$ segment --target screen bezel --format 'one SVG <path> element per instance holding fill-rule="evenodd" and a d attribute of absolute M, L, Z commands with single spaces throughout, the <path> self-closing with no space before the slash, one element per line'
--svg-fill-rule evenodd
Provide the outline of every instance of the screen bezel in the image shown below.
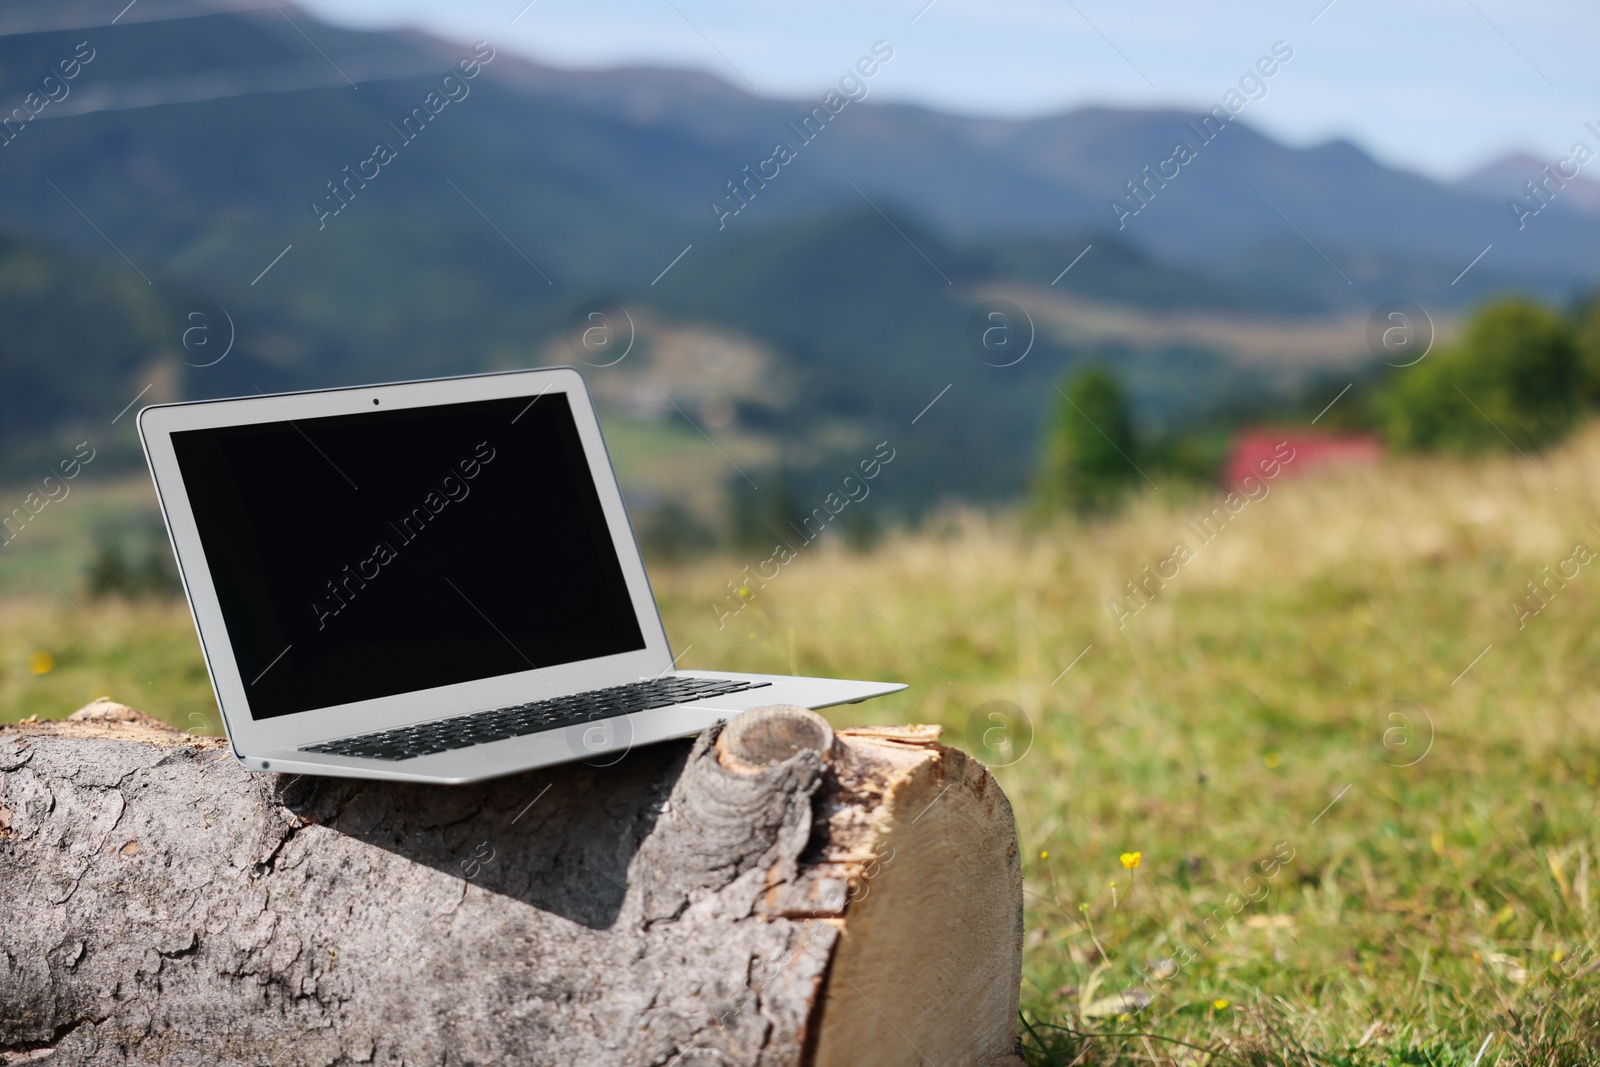
<path fill-rule="evenodd" d="M 661 673 L 672 666 L 672 654 L 586 384 L 576 368 L 562 367 L 350 388 L 151 406 L 138 413 L 139 430 L 226 730 L 239 756 L 275 751 L 435 718 L 582 691 Z M 248 424 L 291 422 L 335 415 L 355 415 L 526 396 L 531 403 L 559 393 L 568 401 L 646 647 L 640 650 L 405 693 L 256 719 L 250 709 L 248 688 L 236 660 L 171 438 L 175 432 Z"/>

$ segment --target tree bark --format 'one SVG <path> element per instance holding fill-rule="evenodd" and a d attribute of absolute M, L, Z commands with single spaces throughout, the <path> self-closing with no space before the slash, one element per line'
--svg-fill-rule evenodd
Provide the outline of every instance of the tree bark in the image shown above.
<path fill-rule="evenodd" d="M 759 708 L 691 741 L 638 748 L 611 766 L 568 765 L 462 788 L 246 773 L 222 740 L 184 735 L 124 706 L 101 700 L 63 721 L 0 728 L 0 1064 L 617 1064 L 632 1067 L 1016 1065 L 1022 883 L 1012 812 L 999 787 L 978 762 L 938 743 L 934 726 L 832 731 L 817 714 L 797 708 Z"/>

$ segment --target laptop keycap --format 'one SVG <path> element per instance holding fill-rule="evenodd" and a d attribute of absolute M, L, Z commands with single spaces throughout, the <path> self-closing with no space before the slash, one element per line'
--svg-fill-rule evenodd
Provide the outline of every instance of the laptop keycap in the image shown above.
<path fill-rule="evenodd" d="M 303 751 L 390 761 L 401 761 L 630 713 L 763 687 L 771 683 L 713 679 L 665 678 L 638 682 L 544 701 L 537 701 L 308 746 Z"/>

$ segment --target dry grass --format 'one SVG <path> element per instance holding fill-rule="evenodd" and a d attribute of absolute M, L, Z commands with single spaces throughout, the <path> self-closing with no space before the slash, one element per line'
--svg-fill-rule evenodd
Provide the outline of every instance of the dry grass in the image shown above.
<path fill-rule="evenodd" d="M 960 514 L 859 557 L 831 547 L 807 549 L 720 631 L 708 603 L 744 563 L 719 560 L 663 573 L 657 585 L 673 635 L 695 665 L 897 677 L 914 682 L 910 694 L 845 710 L 841 718 L 934 720 L 992 761 L 1017 810 L 1030 897 L 1025 1002 L 1038 1062 L 1199 1061 L 1183 1041 L 1238 1063 L 1469 1063 L 1488 1034 L 1484 1064 L 1597 1062 L 1593 980 L 1577 980 L 1596 932 L 1591 870 L 1600 851 L 1593 816 L 1600 773 L 1599 567 L 1582 567 L 1522 629 L 1511 601 L 1582 543 L 1600 550 L 1600 433 L 1557 453 L 1477 465 L 1411 460 L 1279 481 L 1203 545 L 1190 526 L 1216 502 L 1151 493 L 1114 521 L 1027 534 L 1015 521 Z M 1194 558 L 1120 629 L 1106 603 L 1182 542 Z M 1151 994 L 1151 1006 L 1126 1021 L 1081 1010 L 1130 988 Z M 1251 880 L 1252 867 L 1279 849 L 1294 855 L 1271 881 Z M 1158 1034 L 1084 1041 L 1082 1032 Z M 1143 853 L 1131 872 L 1119 857 Z"/>

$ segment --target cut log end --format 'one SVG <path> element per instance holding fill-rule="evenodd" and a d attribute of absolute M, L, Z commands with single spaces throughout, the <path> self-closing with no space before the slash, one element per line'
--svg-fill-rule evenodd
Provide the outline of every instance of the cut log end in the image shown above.
<path fill-rule="evenodd" d="M 871 814 L 867 839 L 852 842 L 861 863 L 821 1009 L 822 1024 L 814 1062 L 819 1067 L 839 1067 L 860 1062 L 859 1049 L 875 1048 L 874 1063 L 910 1066 L 943 1062 L 1022 1067 L 1015 1053 L 1022 946 L 1022 877 L 1013 813 L 1001 790 L 982 764 L 963 753 L 937 743 L 937 727 L 897 727 L 839 731 L 847 752 L 838 773 L 846 798 L 881 789 L 881 802 Z M 835 817 L 854 822 L 857 805 L 845 804 Z"/>
<path fill-rule="evenodd" d="M 752 710 L 688 743 L 648 746 L 609 768 L 570 765 L 461 788 L 249 774 L 227 757 L 225 740 L 188 736 L 126 706 L 99 700 L 65 721 L 0 727 L 0 928 L 12 932 L 0 973 L 0 1065 L 51 1055 L 51 1064 L 332 1062 L 681 1065 L 1019 1065 L 1015 1024 L 1021 961 L 1021 872 L 1011 808 L 987 770 L 922 726 L 835 730 L 817 713 L 788 706 Z"/>
<path fill-rule="evenodd" d="M 773 765 L 781 763 L 804 751 L 814 753 L 826 761 L 831 756 L 835 741 L 831 725 L 815 711 L 791 705 L 769 705 L 737 716 L 723 726 L 717 741 L 720 762 L 726 768 L 747 773 L 758 773 Z"/>

